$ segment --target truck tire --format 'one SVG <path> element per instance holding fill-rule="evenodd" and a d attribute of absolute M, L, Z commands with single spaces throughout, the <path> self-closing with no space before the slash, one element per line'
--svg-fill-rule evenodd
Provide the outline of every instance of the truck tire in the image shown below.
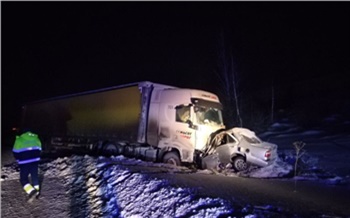
<path fill-rule="evenodd" d="M 122 155 L 124 152 L 124 150 L 125 146 L 121 144 L 117 144 L 117 153 L 118 155 Z"/>
<path fill-rule="evenodd" d="M 134 157 L 134 146 L 129 144 L 125 146 L 124 149 L 124 155 L 127 157 Z"/>
<path fill-rule="evenodd" d="M 168 152 L 164 155 L 163 159 L 163 163 L 171 164 L 176 166 L 180 166 L 181 164 L 181 162 L 179 156 L 177 152 L 171 151 L 172 152 Z"/>
<path fill-rule="evenodd" d="M 114 155 L 118 154 L 118 149 L 116 145 L 112 143 L 108 143 L 104 145 L 103 148 L 103 154 L 108 155 Z"/>
<path fill-rule="evenodd" d="M 103 150 L 104 144 L 102 142 L 98 142 L 100 143 L 97 143 L 95 147 L 97 149 L 95 151 L 97 155 L 103 155 Z"/>
<path fill-rule="evenodd" d="M 240 156 L 238 156 L 234 158 L 232 162 L 232 166 L 234 170 L 239 171 L 243 171 L 247 169 L 248 167 L 248 165 L 245 160 L 244 157 Z"/>

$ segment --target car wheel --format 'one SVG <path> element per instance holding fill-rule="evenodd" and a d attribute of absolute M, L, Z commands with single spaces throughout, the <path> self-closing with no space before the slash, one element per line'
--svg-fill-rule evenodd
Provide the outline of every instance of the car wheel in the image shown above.
<path fill-rule="evenodd" d="M 169 152 L 164 155 L 163 159 L 163 163 L 171 164 L 176 166 L 180 166 L 181 164 L 179 156 L 177 153 L 178 152 L 171 151 L 173 152 Z"/>
<path fill-rule="evenodd" d="M 239 156 L 238 156 L 234 158 L 232 164 L 232 165 L 234 169 L 234 170 L 239 171 L 243 171 L 247 169 L 248 167 L 248 166 L 244 158 L 245 157 Z"/>

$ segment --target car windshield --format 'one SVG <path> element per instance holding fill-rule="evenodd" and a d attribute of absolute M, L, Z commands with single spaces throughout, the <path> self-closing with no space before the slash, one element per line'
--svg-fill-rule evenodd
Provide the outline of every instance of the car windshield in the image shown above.
<path fill-rule="evenodd" d="M 206 125 L 204 124 L 215 125 L 223 125 L 221 110 L 214 108 L 210 108 L 202 106 L 195 105 L 194 108 L 195 113 L 197 118 L 197 123 L 199 124 Z"/>

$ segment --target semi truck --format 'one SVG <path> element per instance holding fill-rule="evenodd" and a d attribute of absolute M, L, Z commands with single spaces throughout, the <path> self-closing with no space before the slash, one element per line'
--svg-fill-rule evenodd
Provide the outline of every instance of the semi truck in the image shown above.
<path fill-rule="evenodd" d="M 70 150 L 74 152 L 88 152 L 92 154 L 113 155 L 123 155 L 143 159 L 149 161 L 169 163 L 174 165 L 193 164 L 201 167 L 203 159 L 213 155 L 213 152 L 206 152 L 218 145 L 210 144 L 215 134 L 225 129 L 222 116 L 222 106 L 217 95 L 206 91 L 194 89 L 176 87 L 147 81 L 145 81 L 52 98 L 26 104 L 22 108 L 22 128 L 29 129 L 39 134 L 43 142 L 43 152 L 49 153 L 61 150 Z M 233 156 L 245 156 L 235 149 L 236 154 L 227 154 Z"/>

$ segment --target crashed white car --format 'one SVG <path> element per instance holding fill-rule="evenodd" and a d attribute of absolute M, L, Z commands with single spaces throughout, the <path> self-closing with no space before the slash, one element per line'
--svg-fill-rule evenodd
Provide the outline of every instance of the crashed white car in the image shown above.
<path fill-rule="evenodd" d="M 271 143 L 265 142 L 258 138 L 254 132 L 244 128 L 234 128 L 227 130 L 223 130 L 217 133 L 210 139 L 206 149 L 203 155 L 202 166 L 204 168 L 211 168 L 208 166 L 213 164 L 213 160 L 217 160 L 222 166 L 226 166 L 230 163 L 235 171 L 242 171 L 247 169 L 250 164 L 262 167 L 270 165 L 276 159 L 277 155 L 277 145 Z"/>

